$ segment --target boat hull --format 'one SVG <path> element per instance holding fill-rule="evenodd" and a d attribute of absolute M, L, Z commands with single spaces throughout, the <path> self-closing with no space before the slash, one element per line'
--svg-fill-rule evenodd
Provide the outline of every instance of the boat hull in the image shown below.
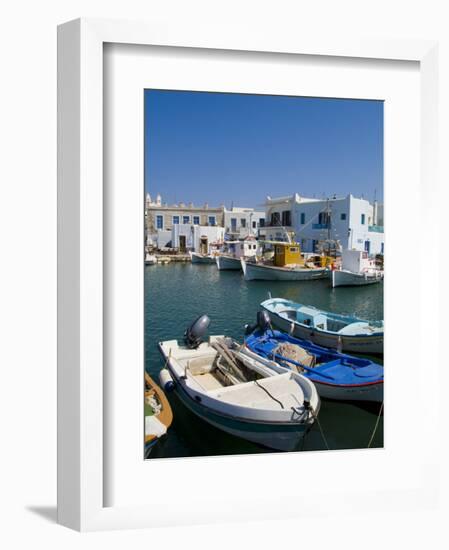
<path fill-rule="evenodd" d="M 345 270 L 333 270 L 332 273 L 332 287 L 334 288 L 340 286 L 362 286 L 379 283 L 383 280 L 383 276 L 380 272 L 368 273 L 355 273 Z"/>
<path fill-rule="evenodd" d="M 290 424 L 259 422 L 251 422 L 246 420 L 219 414 L 215 411 L 193 400 L 182 387 L 181 383 L 176 383 L 174 391 L 180 400 L 191 412 L 204 421 L 213 426 L 231 435 L 271 449 L 282 451 L 293 451 L 299 449 L 304 436 L 311 427 L 311 425 L 288 423 Z"/>
<path fill-rule="evenodd" d="M 292 322 L 270 311 L 262 305 L 269 315 L 273 325 L 283 331 L 290 334 L 296 338 L 308 340 L 320 346 L 332 349 L 340 349 L 343 351 L 365 354 L 383 354 L 383 334 L 366 336 L 362 335 L 350 336 L 326 333 L 311 327 L 306 327 Z"/>
<path fill-rule="evenodd" d="M 382 402 L 384 382 L 383 367 L 368 359 L 364 359 L 330 350 L 307 341 L 296 339 L 284 333 L 270 330 L 263 332 L 255 332 L 246 338 L 245 345 L 251 353 L 274 360 L 283 369 L 290 370 L 294 366 L 281 356 L 273 356 L 279 344 L 288 343 L 299 346 L 308 353 L 315 356 L 316 365 L 308 370 L 305 366 L 302 375 L 313 382 L 321 398 L 344 401 Z"/>
<path fill-rule="evenodd" d="M 215 264 L 215 258 L 211 256 L 206 256 L 195 253 L 191 253 L 191 260 L 192 264 Z"/>
<path fill-rule="evenodd" d="M 216 262 L 218 270 L 232 270 L 241 271 L 242 268 L 240 259 L 228 256 L 216 256 Z"/>
<path fill-rule="evenodd" d="M 379 382 L 367 385 L 339 386 L 313 380 L 313 381 L 321 398 L 344 401 L 382 402 L 384 393 L 383 392 L 384 386 L 383 382 Z"/>
<path fill-rule="evenodd" d="M 284 268 L 248 262 L 241 260 L 241 263 L 245 280 L 297 281 L 309 281 L 326 278 L 328 275 L 328 268 Z"/>
<path fill-rule="evenodd" d="M 202 357 L 212 361 L 214 356 L 210 354 L 210 349 L 214 349 L 209 343 L 203 343 L 193 350 L 178 345 L 177 341 L 159 342 L 159 348 L 167 363 L 166 367 L 174 384 L 173 390 L 185 406 L 194 414 L 211 425 L 225 432 L 265 447 L 281 451 L 292 451 L 298 449 L 304 436 L 312 426 L 320 408 L 320 399 L 314 384 L 302 375 L 295 373 L 289 380 L 294 380 L 299 387 L 295 389 L 295 407 L 272 407 L 272 401 L 268 406 L 256 405 L 246 397 L 242 399 L 222 399 L 215 390 L 207 390 L 195 383 L 191 376 L 186 376 L 187 362 L 197 357 Z M 266 366 L 274 362 L 259 357 L 251 358 L 240 352 L 242 362 L 257 363 L 258 372 L 262 374 L 263 379 L 275 381 L 272 367 Z M 250 382 L 248 387 L 244 382 L 241 386 L 244 394 L 254 384 Z M 274 395 L 266 391 L 261 400 L 266 399 L 266 392 L 272 399 Z M 290 399 L 291 395 L 282 394 L 286 399 Z M 304 408 L 305 398 L 310 405 Z M 280 373 L 281 379 L 287 370 Z"/>
<path fill-rule="evenodd" d="M 149 428 L 147 425 L 147 417 L 145 417 L 145 458 L 148 457 L 153 447 L 167 432 L 173 421 L 173 413 L 167 398 L 162 390 L 145 371 L 145 385 L 146 387 L 145 396 L 150 395 L 152 392 L 156 397 L 161 407 L 160 413 L 149 417 L 154 420 L 152 424 L 151 422 Z"/>
<path fill-rule="evenodd" d="M 152 256 L 147 256 L 145 260 L 145 265 L 155 265 L 157 263 L 157 259 L 156 256 L 150 255 Z"/>

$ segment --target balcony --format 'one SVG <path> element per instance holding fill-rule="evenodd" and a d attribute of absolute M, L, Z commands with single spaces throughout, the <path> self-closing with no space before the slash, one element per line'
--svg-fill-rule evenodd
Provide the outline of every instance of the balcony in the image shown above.
<path fill-rule="evenodd" d="M 312 224 L 312 229 L 320 230 L 324 229 L 328 229 L 329 228 L 329 224 L 327 223 L 314 223 L 316 224 Z"/>
<path fill-rule="evenodd" d="M 385 227 L 376 225 L 375 225 L 368 226 L 368 232 L 384 233 L 384 228 Z"/>

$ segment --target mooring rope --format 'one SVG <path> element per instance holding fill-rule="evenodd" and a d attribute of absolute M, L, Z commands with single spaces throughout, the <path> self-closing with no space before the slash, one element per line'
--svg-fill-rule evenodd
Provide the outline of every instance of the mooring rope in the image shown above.
<path fill-rule="evenodd" d="M 314 409 L 313 411 L 313 407 L 310 407 L 311 411 L 314 418 L 317 422 L 320 432 L 326 448 L 328 450 L 330 450 L 330 448 L 325 437 L 324 432 L 321 426 L 321 424 L 319 420 L 318 415 L 316 415 Z"/>
<path fill-rule="evenodd" d="M 378 427 L 379 422 L 382 411 L 383 409 L 384 404 L 383 400 L 380 408 L 374 428 L 373 432 L 369 441 L 367 448 L 370 448 L 371 445 Z"/>

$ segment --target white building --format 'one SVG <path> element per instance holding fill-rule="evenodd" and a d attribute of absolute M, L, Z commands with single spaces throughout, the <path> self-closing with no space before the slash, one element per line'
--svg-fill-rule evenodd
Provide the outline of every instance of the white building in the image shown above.
<path fill-rule="evenodd" d="M 163 203 L 161 195 L 157 195 L 155 200 L 147 193 L 145 203 L 145 243 L 147 247 L 161 249 L 168 248 L 179 249 L 179 236 L 181 236 L 181 250 L 185 247 L 190 250 L 195 250 L 190 246 L 184 245 L 184 237 L 189 237 L 191 231 L 199 232 L 193 227 L 200 227 L 205 228 L 202 233 L 209 239 L 223 233 L 224 211 L 224 206 L 210 207 L 207 203 L 201 206 L 196 206 L 192 203 L 180 203 L 171 205 Z M 181 225 L 185 227 L 180 231 L 176 228 Z"/>
<path fill-rule="evenodd" d="M 252 235 L 257 236 L 259 228 L 264 226 L 265 222 L 265 211 L 257 211 L 252 208 L 246 208 L 232 207 L 230 210 L 224 209 L 224 225 L 226 233 L 229 237 L 234 239 L 245 238 Z"/>
<path fill-rule="evenodd" d="M 303 197 L 296 193 L 291 196 L 275 198 L 267 197 L 265 205 L 265 227 L 261 232 L 265 238 L 275 240 L 286 239 L 286 232 L 292 232 L 296 241 L 300 243 L 303 252 L 314 252 L 319 242 L 328 239 L 339 241 L 343 249 L 365 250 L 370 254 L 384 254 L 384 239 L 383 220 L 379 220 L 379 212 L 383 213 L 383 208 L 375 202 L 373 206 L 366 200 L 349 195 L 343 198 L 336 198 L 322 200 Z"/>
<path fill-rule="evenodd" d="M 171 247 L 176 249 L 182 253 L 189 251 L 197 252 L 207 254 L 211 252 L 215 246 L 223 244 L 225 231 L 223 227 L 215 226 L 204 226 L 188 224 L 179 224 L 173 226 L 171 232 Z"/>

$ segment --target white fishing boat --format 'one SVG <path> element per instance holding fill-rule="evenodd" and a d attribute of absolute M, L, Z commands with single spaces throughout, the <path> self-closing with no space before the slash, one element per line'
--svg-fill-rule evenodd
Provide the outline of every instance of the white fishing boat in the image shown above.
<path fill-rule="evenodd" d="M 272 449 L 290 451 L 298 449 L 305 434 L 311 427 L 319 411 L 320 400 L 314 384 L 301 374 L 283 369 L 273 361 L 255 356 L 231 339 L 212 335 L 206 343 L 200 340 L 209 323 L 207 316 L 201 316 L 186 332 L 184 345 L 172 340 L 158 343 L 167 365 L 161 372 L 161 383 L 166 387 L 172 387 L 181 401 L 196 415 L 213 426 L 233 435 Z"/>
<path fill-rule="evenodd" d="M 369 258 L 366 252 L 355 250 L 343 250 L 342 257 L 341 269 L 336 269 L 332 271 L 331 279 L 333 288 L 340 286 L 361 286 L 378 283 L 382 281 L 384 276 L 384 272 L 376 267 L 375 261 Z"/>
<path fill-rule="evenodd" d="M 226 242 L 224 251 L 216 257 L 216 262 L 218 270 L 242 270 L 241 259 L 247 261 L 254 261 L 258 254 L 259 248 L 257 240 L 252 235 L 242 240 L 232 241 Z"/>
<path fill-rule="evenodd" d="M 318 345 L 343 351 L 370 354 L 383 354 L 383 346 L 384 332 L 383 321 L 368 321 L 355 317 L 323 311 L 311 306 L 301 304 L 281 298 L 270 298 L 259 305 L 268 312 L 274 326 L 298 338 L 308 340 Z"/>
<path fill-rule="evenodd" d="M 273 247 L 272 252 L 272 256 L 270 260 L 265 259 L 254 262 L 249 262 L 242 258 L 241 263 L 245 280 L 307 281 L 328 277 L 329 273 L 328 267 L 326 266 L 327 258 L 323 256 L 320 260 L 320 264 L 318 267 L 314 262 L 306 260 L 301 256 L 299 244 L 294 242 L 272 241 L 264 241 L 264 246 L 269 245 Z M 264 258 L 268 256 L 267 251 L 265 251 Z"/>
<path fill-rule="evenodd" d="M 242 268 L 240 259 L 230 255 L 223 254 L 216 257 L 216 263 L 218 270 L 222 271 L 225 270 L 236 270 L 240 271 Z"/>
<path fill-rule="evenodd" d="M 157 262 L 157 257 L 154 255 L 147 253 L 146 252 L 145 259 L 145 265 L 155 265 Z"/>
<path fill-rule="evenodd" d="M 261 263 L 252 263 L 242 259 L 241 264 L 243 271 L 245 280 L 265 280 L 288 281 L 309 281 L 328 277 L 329 272 L 328 268 L 304 267 L 297 266 L 279 267 L 273 266 Z"/>
<path fill-rule="evenodd" d="M 216 260 L 215 259 L 216 256 L 211 254 L 203 254 L 195 252 L 190 252 L 190 255 L 192 264 L 215 264 Z"/>

